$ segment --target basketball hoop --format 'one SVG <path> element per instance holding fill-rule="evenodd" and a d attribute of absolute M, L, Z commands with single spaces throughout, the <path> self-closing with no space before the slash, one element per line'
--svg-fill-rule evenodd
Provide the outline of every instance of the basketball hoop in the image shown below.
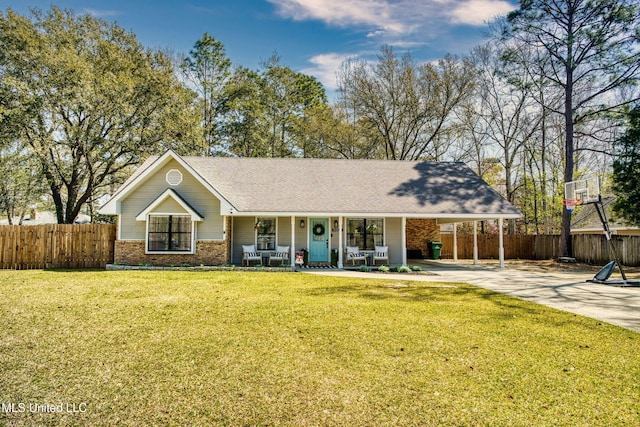
<path fill-rule="evenodd" d="M 570 215 L 573 211 L 577 205 L 581 205 L 583 200 L 579 199 L 563 199 L 563 204 Z"/>

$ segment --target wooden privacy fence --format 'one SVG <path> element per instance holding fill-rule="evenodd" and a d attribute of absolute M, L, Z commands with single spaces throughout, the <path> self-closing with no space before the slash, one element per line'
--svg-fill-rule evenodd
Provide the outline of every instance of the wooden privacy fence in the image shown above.
<path fill-rule="evenodd" d="M 116 224 L 47 224 L 28 226 L 0 226 L 0 269 L 29 269 L 52 268 L 103 268 L 109 263 L 113 263 L 114 249 L 114 244 L 116 237 Z"/>
<path fill-rule="evenodd" d="M 613 259 L 609 243 L 604 235 L 574 235 L 572 240 L 573 244 L 574 257 L 579 261 L 591 264 L 602 265 Z M 640 266 L 640 236 L 622 236 L 614 235 L 611 240 L 614 246 L 622 264 L 628 266 Z"/>
<path fill-rule="evenodd" d="M 505 259 L 532 259 L 535 245 L 534 236 L 530 235 L 504 235 Z M 479 234 L 477 237 L 479 258 L 488 259 L 499 259 L 499 235 L 495 234 Z M 473 235 L 463 234 L 457 234 L 457 251 L 459 259 L 473 259 L 473 248 L 474 246 Z M 443 259 L 453 259 L 453 234 L 442 234 L 441 239 L 443 246 L 441 253 Z"/>
<path fill-rule="evenodd" d="M 559 235 L 504 235 L 505 259 L 553 259 L 559 257 Z M 572 235 L 572 243 L 574 255 L 577 261 L 595 265 L 603 265 L 612 260 L 613 256 L 605 236 L 598 234 Z M 613 235 L 612 240 L 623 265 L 630 266 L 640 266 L 640 236 L 623 236 Z M 479 234 L 478 239 L 478 255 L 480 259 L 499 259 L 499 236 L 492 234 Z M 459 259 L 473 259 L 473 235 L 463 234 L 457 234 L 457 250 Z M 443 259 L 453 259 L 453 234 L 442 234 L 441 239 L 443 246 L 441 253 Z"/>

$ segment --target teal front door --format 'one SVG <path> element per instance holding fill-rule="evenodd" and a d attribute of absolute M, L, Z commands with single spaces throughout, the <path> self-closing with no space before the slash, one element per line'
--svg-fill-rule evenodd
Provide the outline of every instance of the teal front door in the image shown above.
<path fill-rule="evenodd" d="M 309 234 L 310 232 L 309 241 L 310 241 L 309 248 L 309 262 L 329 262 L 329 241 L 328 218 L 311 218 L 310 221 Z"/>

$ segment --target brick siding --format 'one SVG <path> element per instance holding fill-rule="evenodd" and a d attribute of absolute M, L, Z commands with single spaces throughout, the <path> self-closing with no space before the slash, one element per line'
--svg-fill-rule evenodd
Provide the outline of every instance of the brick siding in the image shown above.
<path fill-rule="evenodd" d="M 423 257 L 429 256 L 429 244 L 433 241 L 440 241 L 440 228 L 435 219 L 407 218 L 406 223 L 406 244 L 408 250 L 421 250 Z"/>
<path fill-rule="evenodd" d="M 148 264 L 156 266 L 168 266 L 172 265 L 179 266 L 184 264 L 195 265 L 223 265 L 229 262 L 229 253 L 227 241 L 196 241 L 196 254 L 145 254 L 145 240 L 116 240 L 114 250 L 114 263 L 119 264 L 137 265 Z"/>

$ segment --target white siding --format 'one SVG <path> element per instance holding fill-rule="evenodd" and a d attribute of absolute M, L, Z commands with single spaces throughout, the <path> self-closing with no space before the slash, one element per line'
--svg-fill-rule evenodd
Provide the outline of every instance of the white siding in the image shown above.
<path fill-rule="evenodd" d="M 162 213 L 166 214 L 183 213 L 187 212 L 177 201 L 170 197 L 168 197 L 156 207 L 153 211 L 153 213 Z"/>
<path fill-rule="evenodd" d="M 307 249 L 307 242 L 308 242 L 307 238 L 308 228 L 308 218 L 304 217 L 295 217 L 295 250 L 300 252 L 303 248 Z M 301 219 L 305 221 L 305 228 L 300 228 L 300 223 Z"/>
<path fill-rule="evenodd" d="M 246 245 L 255 244 L 255 238 L 254 217 L 233 217 L 233 226 L 232 239 L 233 243 L 232 254 L 232 263 L 236 265 L 241 265 L 242 261 L 242 245 Z"/>
<path fill-rule="evenodd" d="M 277 226 L 277 245 L 286 246 L 291 246 L 291 217 L 278 217 Z"/>
<path fill-rule="evenodd" d="M 403 261 L 403 251 L 405 250 L 402 246 L 402 218 L 391 217 L 385 219 L 385 242 L 389 249 L 390 264 L 400 265 Z"/>

